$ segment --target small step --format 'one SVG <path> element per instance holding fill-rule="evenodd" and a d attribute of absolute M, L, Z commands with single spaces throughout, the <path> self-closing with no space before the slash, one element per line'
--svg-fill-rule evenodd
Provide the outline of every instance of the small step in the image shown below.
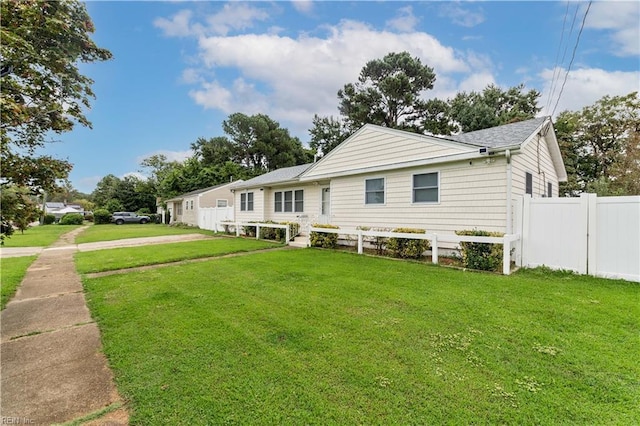
<path fill-rule="evenodd" d="M 293 240 L 289 242 L 289 246 L 294 247 L 296 247 L 307 248 L 308 238 L 307 236 L 300 235 L 296 237 Z"/>

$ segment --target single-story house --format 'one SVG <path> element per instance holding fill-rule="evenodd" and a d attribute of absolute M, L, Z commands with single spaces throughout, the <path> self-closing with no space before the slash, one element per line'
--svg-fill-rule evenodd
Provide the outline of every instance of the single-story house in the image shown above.
<path fill-rule="evenodd" d="M 189 192 L 173 198 L 166 200 L 166 210 L 170 215 L 170 223 L 180 222 L 195 226 L 199 226 L 199 218 L 203 208 L 224 208 L 233 207 L 234 203 L 233 193 L 229 190 L 232 184 L 236 184 L 243 181 L 232 182 Z M 159 213 L 164 213 L 160 210 Z"/>
<path fill-rule="evenodd" d="M 351 229 L 361 226 L 388 228 L 404 227 L 419 228 L 438 233 L 453 233 L 458 230 L 474 229 L 510 233 L 513 229 L 514 205 L 516 196 L 530 194 L 534 197 L 558 197 L 558 184 L 568 178 L 550 117 L 541 117 L 487 129 L 445 137 L 428 136 L 367 124 L 318 161 L 314 163 L 280 169 L 231 186 L 234 193 L 236 221 L 295 221 L 300 223 L 303 235 L 310 224 L 323 223 Z"/>
<path fill-rule="evenodd" d="M 44 208 L 45 214 L 50 214 L 54 215 L 57 221 L 66 214 L 71 213 L 76 213 L 80 214 L 84 216 L 84 209 L 82 206 L 75 204 L 66 204 L 62 202 L 46 202 Z"/>

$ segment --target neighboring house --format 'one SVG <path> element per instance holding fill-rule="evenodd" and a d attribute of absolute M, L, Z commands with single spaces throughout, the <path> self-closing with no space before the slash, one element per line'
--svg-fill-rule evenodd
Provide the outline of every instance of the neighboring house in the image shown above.
<path fill-rule="evenodd" d="M 45 210 L 45 214 L 52 214 L 56 217 L 56 221 L 60 219 L 63 216 L 68 213 L 76 213 L 84 215 L 84 209 L 82 206 L 74 204 L 67 204 L 60 202 L 46 202 L 44 210 Z"/>
<path fill-rule="evenodd" d="M 373 125 L 364 126 L 316 163 L 281 169 L 232 185 L 235 196 L 235 217 L 237 221 L 297 221 L 303 229 L 311 223 L 329 223 L 345 228 L 364 226 L 389 228 L 402 227 L 420 228 L 433 232 L 446 233 L 475 228 L 488 231 L 511 232 L 513 227 L 514 198 L 528 193 L 535 197 L 558 197 L 558 183 L 566 180 L 567 176 L 550 117 L 543 117 L 444 138 L 421 135 Z"/>
<path fill-rule="evenodd" d="M 199 226 L 199 218 L 203 208 L 222 208 L 233 207 L 234 199 L 232 192 L 230 190 L 231 185 L 242 181 L 218 185 L 194 191 L 166 200 L 166 209 L 170 215 L 170 223 L 180 222 L 195 226 Z"/>

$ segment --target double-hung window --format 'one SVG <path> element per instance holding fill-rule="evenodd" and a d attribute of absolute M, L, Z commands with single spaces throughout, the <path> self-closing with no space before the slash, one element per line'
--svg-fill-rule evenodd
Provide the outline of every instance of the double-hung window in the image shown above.
<path fill-rule="evenodd" d="M 375 178 L 371 179 L 365 179 L 365 204 L 370 205 L 380 204 L 384 204 L 385 200 L 385 178 Z"/>
<path fill-rule="evenodd" d="M 296 190 L 294 191 L 278 191 L 274 193 L 274 212 L 304 212 L 304 190 Z"/>
<path fill-rule="evenodd" d="M 525 174 L 525 193 L 528 194 L 533 195 L 533 177 L 531 173 L 527 172 Z"/>
<path fill-rule="evenodd" d="M 241 193 L 240 206 L 240 210 L 243 211 L 253 211 L 254 209 L 254 201 L 253 192 L 249 192 L 247 193 Z"/>
<path fill-rule="evenodd" d="M 438 172 L 433 172 L 431 173 L 417 174 L 413 175 L 413 203 L 439 203 L 439 177 Z"/>

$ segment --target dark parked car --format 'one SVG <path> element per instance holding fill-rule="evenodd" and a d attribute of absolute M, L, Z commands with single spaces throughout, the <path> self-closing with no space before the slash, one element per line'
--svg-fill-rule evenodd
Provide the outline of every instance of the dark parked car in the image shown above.
<path fill-rule="evenodd" d="M 137 223 L 144 224 L 150 222 L 150 217 L 145 215 L 138 215 L 132 212 L 114 212 L 112 216 L 111 221 L 117 225 L 128 223 Z"/>

